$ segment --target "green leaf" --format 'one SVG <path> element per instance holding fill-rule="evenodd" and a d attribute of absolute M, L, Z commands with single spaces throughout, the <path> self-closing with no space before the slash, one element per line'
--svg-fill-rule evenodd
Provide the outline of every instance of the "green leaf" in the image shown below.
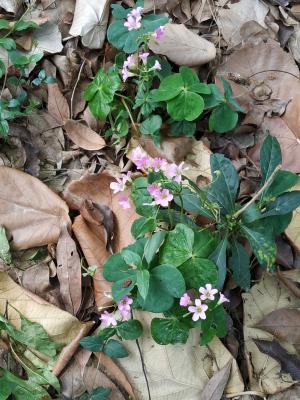
<path fill-rule="evenodd" d="M 80 340 L 80 345 L 84 348 L 90 351 L 95 352 L 101 352 L 103 347 L 103 339 L 102 339 L 98 336 L 87 336 Z"/>
<path fill-rule="evenodd" d="M 198 93 L 210 94 L 210 89 L 208 85 L 203 84 L 203 82 L 201 85 L 197 74 L 190 68 L 185 66 L 181 66 L 179 70 L 181 76 L 185 87 L 187 89 L 190 91 L 194 91 Z M 199 90 L 201 91 L 197 91 L 197 89 Z M 195 88 L 196 90 L 193 89 Z M 202 92 L 201 90 L 202 87 Z"/>
<path fill-rule="evenodd" d="M 216 265 L 211 260 L 203 258 L 191 258 L 182 265 L 178 267 L 184 278 L 186 285 L 187 289 L 195 288 L 197 289 L 201 286 L 205 286 L 206 283 L 210 283 L 214 286 L 216 285 L 218 276 L 217 271 Z"/>
<path fill-rule="evenodd" d="M 227 320 L 225 311 L 223 306 L 221 305 L 206 314 L 207 318 L 201 322 L 201 346 L 206 345 L 216 336 L 223 338 L 222 337 L 226 336 L 227 330 Z"/>
<path fill-rule="evenodd" d="M 178 298 L 182 296 L 186 289 L 184 280 L 182 275 L 178 269 L 172 265 L 160 265 L 151 270 L 151 277 L 158 281 L 159 281 L 161 288 L 172 296 Z"/>
<path fill-rule="evenodd" d="M 266 210 L 267 211 L 262 214 L 262 217 L 284 215 L 289 213 L 296 209 L 300 204 L 300 191 L 291 191 L 293 192 L 289 192 L 285 193 L 280 196 L 274 201 L 268 204 Z"/>
<path fill-rule="evenodd" d="M 261 147 L 260 154 L 260 166 L 262 178 L 261 185 L 262 187 L 266 181 L 267 181 L 277 166 L 282 163 L 282 158 L 280 146 L 278 141 L 274 136 L 268 135 L 264 141 Z"/>
<path fill-rule="evenodd" d="M 153 338 L 158 344 L 163 345 L 180 343 L 184 344 L 187 340 L 189 335 L 189 327 L 185 324 L 177 319 L 173 318 L 153 318 L 151 322 L 151 334 Z"/>
<path fill-rule="evenodd" d="M 137 213 L 143 216 L 149 217 L 155 215 L 158 207 L 154 207 L 151 204 L 153 201 L 152 197 L 147 190 L 148 183 L 147 178 L 139 177 L 133 181 L 131 189 L 131 197 L 135 205 Z M 144 204 L 150 204 L 148 206 Z"/>
<path fill-rule="evenodd" d="M 3 75 L 4 76 L 6 71 L 6 67 L 3 61 L 1 59 L 0 62 L 0 77 L 1 79 Z M 1 135 L 1 130 L 0 133 Z M 1 120 L 0 122 L 1 124 Z"/>
<path fill-rule="evenodd" d="M 1 225 L 0 226 L 0 259 L 1 259 L 7 264 L 11 264 L 12 261 L 10 252 L 10 248 L 8 240 L 7 240 L 5 228 Z"/>
<path fill-rule="evenodd" d="M 128 31 L 127 27 L 124 26 L 124 20 L 118 20 L 115 22 L 111 23 L 107 31 L 107 37 L 109 42 L 117 49 L 122 50 L 126 53 L 134 53 L 138 49 L 139 45 L 139 36 L 143 33 L 141 29 L 136 30 Z"/>
<path fill-rule="evenodd" d="M 117 281 L 113 283 L 112 288 L 112 293 L 113 299 L 117 302 L 121 301 L 122 298 L 130 293 L 134 287 L 136 283 L 136 273 L 135 271 L 135 276 L 132 277 L 132 279 L 125 279 L 127 280 L 122 279 Z"/>
<path fill-rule="evenodd" d="M 213 84 L 208 84 L 208 86 L 210 90 L 210 94 L 209 95 L 205 95 L 204 93 L 203 97 L 205 104 L 205 109 L 209 109 L 217 107 L 220 103 L 224 103 L 225 101 L 225 99 L 223 95 L 220 91 L 217 85 Z"/>
<path fill-rule="evenodd" d="M 131 7 L 130 9 L 126 9 L 124 8 L 120 5 L 116 4 L 112 4 L 111 6 L 112 10 L 112 15 L 117 19 L 123 19 L 127 18 L 128 13 L 131 11 Z"/>
<path fill-rule="evenodd" d="M 31 21 L 20 20 L 16 22 L 15 21 L 13 28 L 14 31 L 20 31 L 25 30 L 31 28 L 35 29 L 39 27 L 35 22 Z"/>
<path fill-rule="evenodd" d="M 270 217 L 263 218 L 258 221 L 261 225 L 265 227 L 268 226 L 269 231 L 273 231 L 273 235 L 274 237 L 283 233 L 291 222 L 291 221 L 293 217 L 293 212 L 283 215 L 270 216 Z"/>
<path fill-rule="evenodd" d="M 235 209 L 235 201 L 238 189 L 239 183 L 239 179 L 236 170 L 232 164 L 229 159 L 225 158 L 224 155 L 218 154 L 213 154 L 210 159 L 211 169 L 213 177 L 213 183 L 209 187 L 208 191 L 207 196 L 212 202 L 216 202 L 221 208 L 221 213 L 226 215 L 232 213 Z"/>
<path fill-rule="evenodd" d="M 164 25 L 168 22 L 169 18 L 164 16 L 160 14 L 151 14 L 143 17 L 141 23 L 142 21 L 142 26 L 145 33 L 152 32 L 159 27 Z"/>
<path fill-rule="evenodd" d="M 123 358 L 128 356 L 129 354 L 127 350 L 119 341 L 112 339 L 110 339 L 105 345 L 103 349 L 103 352 L 107 355 L 112 358 Z"/>
<path fill-rule="evenodd" d="M 174 297 L 168 293 L 165 289 L 164 284 L 152 274 L 150 276 L 148 295 L 144 301 L 140 295 L 138 295 L 138 300 L 143 310 L 149 311 L 155 313 L 164 312 L 170 309 L 173 305 L 174 301 Z M 159 297 L 158 295 L 159 292 Z"/>
<path fill-rule="evenodd" d="M 162 124 L 162 120 L 161 116 L 157 115 L 153 115 L 141 123 L 140 127 L 140 131 L 142 134 L 149 135 L 149 134 L 152 135 L 160 129 Z"/>
<path fill-rule="evenodd" d="M 200 200 L 199 195 L 189 189 L 185 188 L 183 188 L 181 192 L 181 202 L 179 196 L 175 197 L 174 201 L 179 207 L 183 206 L 183 209 L 189 212 L 198 213 L 196 214 L 202 215 L 210 219 L 214 219 L 214 216 L 209 209 L 203 207 L 202 203 Z"/>
<path fill-rule="evenodd" d="M 232 254 L 230 260 L 230 264 L 233 274 L 233 279 L 239 286 L 245 290 L 249 290 L 251 281 L 250 268 L 250 259 L 244 247 L 240 243 L 235 240 L 231 241 L 231 250 Z"/>
<path fill-rule="evenodd" d="M 146 261 L 150 264 L 154 257 L 156 253 L 163 243 L 165 239 L 166 233 L 165 231 L 160 231 L 155 233 L 150 237 L 148 238 L 146 244 L 145 243 L 144 253 Z"/>
<path fill-rule="evenodd" d="M 89 106 L 90 110 L 94 117 L 101 120 L 105 120 L 111 110 L 111 108 L 109 104 L 101 103 L 96 95 L 89 103 Z"/>
<path fill-rule="evenodd" d="M 174 98 L 179 95 L 179 94 L 182 90 L 184 86 L 184 84 L 182 78 L 180 74 L 172 74 L 161 81 L 161 83 L 159 87 L 152 95 L 152 99 L 155 101 L 166 101 Z"/>
<path fill-rule="evenodd" d="M 118 333 L 123 339 L 128 340 L 135 340 L 139 338 L 142 334 L 143 332 L 143 328 L 142 324 L 137 320 L 133 319 L 128 321 L 123 322 L 117 327 Z"/>
<path fill-rule="evenodd" d="M 8 29 L 9 27 L 9 21 L 8 21 L 4 19 L 0 19 L 0 29 Z"/>
<path fill-rule="evenodd" d="M 108 396 L 111 394 L 112 390 L 112 389 L 108 388 L 100 387 L 94 389 L 89 393 L 85 393 L 85 394 L 81 396 L 79 400 L 108 400 Z"/>
<path fill-rule="evenodd" d="M 137 285 L 139 293 L 144 300 L 146 299 L 148 293 L 149 287 L 150 278 L 150 274 L 148 270 L 140 270 L 138 271 L 137 272 Z"/>
<path fill-rule="evenodd" d="M 7 137 L 9 132 L 9 126 L 7 121 L 5 120 L 0 120 L 0 135 L 4 137 Z"/>
<path fill-rule="evenodd" d="M 186 261 L 193 256 L 194 233 L 193 230 L 182 224 L 177 224 L 174 230 L 168 233 L 163 246 L 160 252 L 160 262 L 164 264 L 169 264 L 173 265 L 177 267 Z"/>
<path fill-rule="evenodd" d="M 223 84 L 224 89 L 224 93 L 225 97 L 229 104 L 233 107 L 234 111 L 240 112 L 244 113 L 245 112 L 243 108 L 241 107 L 237 101 L 233 96 L 232 88 L 231 87 L 229 82 L 222 77 L 221 79 Z"/>
<path fill-rule="evenodd" d="M 190 137 L 193 136 L 196 131 L 196 123 L 191 122 L 189 121 L 184 120 L 180 121 L 172 121 L 170 126 L 170 130 L 173 136 L 186 136 Z"/>
<path fill-rule="evenodd" d="M 14 50 L 16 49 L 16 45 L 15 41 L 11 38 L 0 38 L 0 46 L 1 46 L 7 50 L 10 51 L 10 50 Z"/>
<path fill-rule="evenodd" d="M 138 268 L 140 268 L 142 265 L 142 261 L 140 255 L 132 251 L 127 248 L 126 248 L 122 250 L 121 255 L 126 264 L 135 269 Z"/>
<path fill-rule="evenodd" d="M 218 269 L 218 277 L 216 287 L 220 290 L 223 286 L 226 278 L 227 270 L 227 264 L 226 259 L 227 261 L 226 253 L 228 245 L 228 241 L 227 237 L 224 237 L 213 252 L 209 257 L 209 259 L 215 263 Z"/>
<path fill-rule="evenodd" d="M 214 131 L 218 133 L 224 133 L 233 130 L 237 124 L 238 120 L 238 114 L 237 112 L 232 110 L 226 103 L 221 103 L 223 104 L 218 105 L 212 112 L 209 119 L 209 129 L 210 131 Z"/>
<path fill-rule="evenodd" d="M 113 281 L 124 280 L 132 277 L 135 275 L 135 271 L 131 270 L 126 263 L 119 252 L 110 256 L 104 264 L 103 269 L 103 275 L 105 279 L 109 281 Z"/>
<path fill-rule="evenodd" d="M 167 110 L 170 116 L 176 121 L 185 120 L 192 121 L 199 117 L 202 113 L 204 109 L 204 102 L 202 97 L 196 93 L 188 91 L 181 91 L 177 97 L 171 99 L 167 103 Z"/>
<path fill-rule="evenodd" d="M 291 172 L 287 171 L 283 171 L 279 170 L 274 178 L 272 182 L 262 194 L 260 198 L 260 203 L 265 202 L 267 203 L 273 200 L 280 195 L 287 191 L 298 183 L 299 179 L 299 177 L 295 174 Z"/>
<path fill-rule="evenodd" d="M 13 50 L 8 52 L 10 60 L 13 65 L 22 67 L 23 66 L 30 64 L 31 60 L 29 56 L 23 55 L 20 51 L 16 50 Z"/>
<path fill-rule="evenodd" d="M 157 225 L 155 219 L 151 217 L 149 218 L 142 217 L 134 221 L 134 222 L 131 228 L 131 232 L 134 238 L 137 239 L 144 236 L 146 233 L 154 231 Z"/>

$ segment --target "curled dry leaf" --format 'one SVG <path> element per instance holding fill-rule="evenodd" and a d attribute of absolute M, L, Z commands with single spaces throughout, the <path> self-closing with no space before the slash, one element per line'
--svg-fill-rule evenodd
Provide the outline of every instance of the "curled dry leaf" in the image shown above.
<path fill-rule="evenodd" d="M 52 117 L 61 125 L 63 125 L 70 117 L 70 111 L 68 103 L 66 99 L 61 92 L 57 83 L 51 83 L 53 84 L 48 84 L 48 110 Z"/>
<path fill-rule="evenodd" d="M 139 342 L 143 356 L 148 379 L 153 400 L 163 399 L 168 400 L 180 399 L 199 400 L 205 385 L 214 374 L 232 361 L 232 367 L 228 383 L 225 392 L 232 395 L 243 391 L 244 385 L 236 362 L 220 340 L 216 338 L 207 346 L 199 346 L 199 332 L 196 328 L 190 331 L 190 336 L 187 343 L 183 345 L 169 345 L 163 346 L 159 345 L 152 340 L 150 332 L 150 322 L 154 315 L 150 313 L 135 312 L 135 318 L 140 320 L 144 328 L 144 333 Z M 135 341 L 125 341 L 124 346 L 129 350 L 129 356 L 118 360 L 119 364 L 126 373 L 129 380 L 135 390 L 137 399 L 144 399 L 148 398 L 145 378 L 142 373 L 142 369 L 139 352 Z"/>
<path fill-rule="evenodd" d="M 56 23 L 50 22 L 46 22 L 33 32 L 32 37 L 35 43 L 34 50 L 29 53 L 34 54 L 44 52 L 53 54 L 55 53 L 59 53 L 63 50 L 62 39 L 62 35 Z"/>
<path fill-rule="evenodd" d="M 84 46 L 93 49 L 98 49 L 102 48 L 105 38 L 109 14 L 110 0 L 77 0 L 72 25 L 70 29 L 70 34 L 74 36 L 82 36 L 82 42 Z"/>
<path fill-rule="evenodd" d="M 45 245 L 49 243 L 57 242 L 60 233 L 60 229 L 63 224 L 70 224 L 68 213 L 68 207 L 64 201 L 39 180 L 21 171 L 12 168 L 4 167 L 0 167 L 0 179 L 1 183 L 0 192 L 0 224 L 4 226 L 12 237 L 12 246 L 16 249 L 27 249 L 33 247 Z"/>
<path fill-rule="evenodd" d="M 80 123 L 70 119 L 65 122 L 64 128 L 66 132 L 68 137 L 77 145 L 82 148 L 86 150 L 99 150 L 106 146 L 105 140 L 101 136 L 91 129 Z"/>
<path fill-rule="evenodd" d="M 163 37 L 160 41 L 156 41 L 153 37 L 149 42 L 149 46 L 152 51 L 157 54 L 161 54 L 167 56 L 172 61 L 178 65 L 197 66 L 205 64 L 214 59 L 216 55 L 216 50 L 214 45 L 210 42 L 194 33 L 188 29 L 182 24 L 173 24 L 169 23 L 165 25 L 165 32 Z"/>
<path fill-rule="evenodd" d="M 94 294 L 96 303 L 98 308 L 101 309 L 112 304 L 114 302 L 106 294 L 111 292 L 111 284 L 104 279 L 102 273 L 102 268 L 104 263 L 110 254 L 106 249 L 106 234 L 103 226 L 96 227 L 88 223 L 80 216 L 75 218 L 73 226 L 73 231 L 79 243 L 86 260 L 89 266 L 97 266 L 96 272 L 93 278 L 94 286 Z"/>
<path fill-rule="evenodd" d="M 60 291 L 66 310 L 75 316 L 80 308 L 82 298 L 81 283 L 81 267 L 80 258 L 77 251 L 75 242 L 71 237 L 65 224 L 61 228 L 61 232 L 58 241 L 56 250 L 57 268 L 57 275 L 60 285 Z"/>
<path fill-rule="evenodd" d="M 283 377 L 280 375 L 281 365 L 274 359 L 261 352 L 253 341 L 254 339 L 269 340 L 273 338 L 271 334 L 257 328 L 257 324 L 266 316 L 276 310 L 285 308 L 294 309 L 299 308 L 300 302 L 290 291 L 273 276 L 269 275 L 265 275 L 261 282 L 253 286 L 248 293 L 243 293 L 244 307 L 244 329 L 245 349 L 251 390 L 265 394 L 273 394 L 281 391 L 293 385 L 294 381 L 291 376 L 287 375 Z M 290 354 L 295 354 L 296 350 L 292 343 L 282 342 L 280 343 Z"/>

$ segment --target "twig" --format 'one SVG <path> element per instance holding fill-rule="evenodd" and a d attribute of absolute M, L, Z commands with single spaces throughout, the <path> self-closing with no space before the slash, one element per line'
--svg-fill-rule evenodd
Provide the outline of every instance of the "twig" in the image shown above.
<path fill-rule="evenodd" d="M 239 210 L 233 215 L 233 218 L 237 218 L 238 217 L 251 205 L 252 205 L 261 194 L 270 184 L 273 181 L 274 177 L 281 168 L 283 166 L 279 165 L 278 165 L 272 173 L 265 183 L 258 192 L 254 195 L 252 199 L 247 203 Z"/>
<path fill-rule="evenodd" d="M 77 79 L 74 86 L 71 97 L 70 104 L 70 110 L 71 118 L 73 118 L 73 100 L 75 92 L 76 89 L 79 82 L 83 67 L 84 67 L 85 61 L 84 59 L 80 67 L 78 74 Z"/>
<path fill-rule="evenodd" d="M 120 97 L 121 101 L 123 104 L 128 114 L 132 125 L 138 136 L 139 136 L 139 132 L 136 126 L 136 124 L 133 119 L 132 115 L 128 106 L 126 102 L 123 97 Z"/>

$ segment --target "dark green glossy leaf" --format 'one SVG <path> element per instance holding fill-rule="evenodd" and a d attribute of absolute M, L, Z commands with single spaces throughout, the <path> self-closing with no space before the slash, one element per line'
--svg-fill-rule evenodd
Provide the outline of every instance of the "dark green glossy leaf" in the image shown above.
<path fill-rule="evenodd" d="M 151 322 L 151 334 L 153 338 L 158 344 L 163 345 L 180 343 L 184 344 L 187 340 L 189 335 L 189 327 L 185 324 L 177 319 L 173 318 L 153 318 Z"/>
<path fill-rule="evenodd" d="M 150 274 L 148 270 L 141 270 L 137 271 L 137 279 L 136 281 L 139 293 L 144 300 L 146 299 L 148 293 L 149 287 L 150 278 Z"/>
<path fill-rule="evenodd" d="M 299 179 L 299 177 L 295 174 L 291 172 L 287 171 L 283 171 L 279 170 L 274 179 L 270 185 L 263 193 L 260 198 L 261 203 L 262 202 L 268 202 L 274 200 L 278 196 L 282 194 L 287 191 L 298 183 Z"/>
<path fill-rule="evenodd" d="M 130 294 L 136 283 L 136 270 L 134 273 L 135 275 L 128 279 L 122 279 L 117 281 L 113 283 L 112 288 L 112 296 L 115 301 L 118 302 L 125 296 Z"/>
<path fill-rule="evenodd" d="M 98 336 L 87 336 L 80 340 L 80 345 L 84 348 L 90 351 L 95 352 L 101 352 L 103 347 L 103 339 Z"/>
<path fill-rule="evenodd" d="M 81 396 L 79 400 L 108 400 L 110 393 L 111 395 L 112 389 L 109 388 L 99 387 L 94 389 L 89 393 L 85 393 L 85 394 Z"/>
<path fill-rule="evenodd" d="M 8 38 L 0 38 L 0 46 L 1 46 L 7 50 L 14 50 L 16 49 L 16 45 L 15 41 L 11 38 L 7 37 Z"/>
<path fill-rule="evenodd" d="M 177 137 L 178 136 L 189 136 L 189 137 L 193 136 L 196 130 L 196 123 L 195 123 L 188 121 L 182 120 L 184 121 L 173 121 L 170 126 L 170 130 L 172 135 Z"/>
<path fill-rule="evenodd" d="M 123 358 L 128 356 L 129 354 L 127 350 L 119 341 L 112 339 L 110 339 L 104 346 L 103 351 L 105 354 L 112 358 Z"/>
<path fill-rule="evenodd" d="M 235 98 L 234 99 L 232 89 L 229 82 L 222 77 L 222 81 L 224 89 L 224 93 L 225 97 L 228 102 L 236 112 L 240 112 L 244 113 L 245 111 L 239 104 Z"/>
<path fill-rule="evenodd" d="M 182 275 L 179 270 L 172 265 L 160 265 L 151 270 L 151 277 L 155 278 L 156 281 L 159 281 L 161 288 L 172 296 L 178 298 L 182 296 L 186 289 L 184 280 Z"/>
<path fill-rule="evenodd" d="M 216 107 L 212 112 L 209 119 L 209 130 L 214 131 L 218 133 L 224 133 L 232 130 L 236 127 L 238 120 L 238 114 L 235 110 L 234 112 L 226 103 L 222 103 Z"/>
<path fill-rule="evenodd" d="M 162 123 L 162 118 L 158 115 L 153 115 L 141 123 L 140 128 L 140 132 L 143 134 L 148 135 L 152 135 L 156 132 L 160 130 Z"/>
<path fill-rule="evenodd" d="M 154 231 L 157 225 L 155 219 L 151 217 L 149 218 L 148 218 L 143 217 L 136 220 L 135 220 L 131 228 L 131 232 L 134 238 L 137 239 L 144 236 L 145 234 L 149 232 Z"/>
<path fill-rule="evenodd" d="M 221 290 L 223 286 L 226 278 L 227 270 L 227 264 L 226 260 L 227 260 L 226 254 L 228 245 L 228 241 L 227 237 L 224 237 L 220 242 L 216 248 L 209 257 L 209 259 L 215 263 L 218 269 L 218 275 L 216 287 Z"/>
<path fill-rule="evenodd" d="M 205 109 L 210 109 L 215 107 L 219 105 L 220 103 L 225 102 L 225 99 L 223 95 L 220 91 L 217 85 L 213 84 L 210 84 L 208 85 L 211 93 L 208 95 L 203 95 L 203 97 L 205 104 Z"/>
<path fill-rule="evenodd" d="M 153 93 L 152 98 L 155 101 L 167 101 L 174 98 L 179 95 L 179 94 L 182 90 L 182 88 L 184 85 L 182 78 L 180 74 L 173 74 L 163 79 L 158 89 Z"/>
<path fill-rule="evenodd" d="M 284 215 L 289 213 L 295 210 L 300 204 L 300 191 L 291 191 L 293 192 L 288 192 L 283 194 L 276 199 L 276 200 L 268 204 L 266 211 L 261 215 L 264 217 L 271 216 Z"/>
<path fill-rule="evenodd" d="M 151 237 L 147 238 L 147 241 L 145 245 L 144 252 L 145 257 L 146 261 L 150 264 L 156 254 L 156 253 L 163 243 L 165 239 L 166 233 L 165 231 L 161 231 L 154 233 Z"/>
<path fill-rule="evenodd" d="M 106 280 L 111 281 L 125 280 L 134 276 L 135 275 L 135 271 L 129 268 L 128 266 L 122 257 L 120 253 L 118 253 L 110 256 L 103 266 L 103 275 Z"/>
<path fill-rule="evenodd" d="M 118 333 L 123 339 L 128 340 L 135 340 L 139 338 L 142 335 L 143 331 L 143 327 L 140 321 L 132 319 L 132 320 L 127 321 L 123 322 L 117 327 Z"/>
<path fill-rule="evenodd" d="M 113 4 L 111 5 L 112 11 L 112 15 L 117 19 L 123 19 L 127 18 L 128 13 L 131 11 L 131 8 L 127 9 L 123 8 L 121 5 L 117 4 Z"/>
<path fill-rule="evenodd" d="M 203 258 L 196 258 L 196 257 L 188 260 L 184 263 L 178 267 L 184 278 L 188 290 L 189 289 L 193 288 L 197 289 L 201 286 L 205 286 L 206 283 L 211 283 L 214 287 L 217 282 L 217 277 L 218 275 L 216 265 L 211 260 Z"/>
<path fill-rule="evenodd" d="M 167 102 L 167 110 L 170 116 L 176 121 L 185 120 L 192 121 L 199 117 L 202 113 L 204 109 L 204 102 L 202 97 L 198 94 L 193 92 L 187 91 L 181 91 L 178 95 Z"/>
<path fill-rule="evenodd" d="M 236 283 L 242 288 L 246 290 L 250 288 L 251 279 L 250 272 L 250 259 L 244 247 L 240 243 L 235 240 L 231 241 L 231 253 L 230 264 L 233 274 L 233 278 Z"/>
<path fill-rule="evenodd" d="M 260 166 L 262 178 L 261 186 L 263 186 L 278 165 L 282 163 L 282 159 L 280 146 L 277 139 L 269 134 L 264 141 L 261 147 L 260 154 Z"/>

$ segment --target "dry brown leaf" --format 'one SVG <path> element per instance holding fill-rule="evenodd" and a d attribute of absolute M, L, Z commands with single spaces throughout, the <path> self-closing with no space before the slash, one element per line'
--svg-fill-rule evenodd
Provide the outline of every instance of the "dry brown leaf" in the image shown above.
<path fill-rule="evenodd" d="M 297 268 L 294 269 L 286 271 L 281 271 L 279 268 L 277 271 L 277 276 L 280 281 L 297 297 L 300 298 L 300 289 L 298 284 L 300 283 L 300 270 Z"/>
<path fill-rule="evenodd" d="M 77 0 L 72 25 L 70 29 L 70 34 L 74 36 L 82 36 L 82 42 L 84 46 L 93 49 L 98 49 L 102 48 L 105 39 L 106 31 L 109 15 L 110 0 Z"/>
<path fill-rule="evenodd" d="M 300 251 L 300 207 L 299 207 L 294 211 L 292 220 L 285 232 L 286 235 L 292 244 L 299 253 Z M 294 190 L 300 190 L 300 183 L 296 185 L 295 185 L 293 189 Z M 299 158 L 298 158 L 298 164 L 299 162 Z"/>
<path fill-rule="evenodd" d="M 123 209 L 118 202 L 119 194 L 113 194 L 110 188 L 110 183 L 116 180 L 108 172 L 104 172 L 96 175 L 86 175 L 76 181 L 72 181 L 67 187 L 64 193 L 64 197 L 71 208 L 80 209 L 81 206 L 84 200 L 90 200 L 94 203 L 110 208 L 114 215 L 115 223 L 113 247 L 116 252 L 134 242 L 131 233 L 131 226 L 134 220 L 138 218 L 138 217 L 133 206 L 129 209 Z"/>
<path fill-rule="evenodd" d="M 29 290 L 34 293 L 39 294 L 46 292 L 51 289 L 50 278 L 50 272 L 49 268 L 47 264 L 42 262 L 38 264 L 26 269 L 25 270 L 22 275 L 22 285 L 25 289 Z"/>
<path fill-rule="evenodd" d="M 210 42 L 189 30 L 182 24 L 173 24 L 169 23 L 165 25 L 165 32 L 163 37 L 159 42 L 152 38 L 149 43 L 149 46 L 152 51 L 157 54 L 161 54 L 167 56 L 172 61 L 178 65 L 197 66 L 208 63 L 215 58 L 216 54 L 215 46 Z"/>
<path fill-rule="evenodd" d="M 75 316 L 80 308 L 82 298 L 81 283 L 81 267 L 80 258 L 77 251 L 75 242 L 71 237 L 65 224 L 61 228 L 61 232 L 58 241 L 56 250 L 57 268 L 57 275 L 60 285 L 60 291 L 66 310 Z"/>
<path fill-rule="evenodd" d="M 190 331 L 190 336 L 187 343 L 183 345 L 170 345 L 162 346 L 155 343 L 151 337 L 150 330 L 150 323 L 152 318 L 159 315 L 143 312 L 135 312 L 135 318 L 140 320 L 144 328 L 144 334 L 139 340 L 140 347 L 142 352 L 150 388 L 151 396 L 152 400 L 171 400 L 178 399 L 199 400 L 205 385 L 214 374 L 225 366 L 230 361 L 232 361 L 232 367 L 228 383 L 225 392 L 232 395 L 243 391 L 244 385 L 236 362 L 220 340 L 216 338 L 207 346 L 199 346 L 199 332 L 196 328 Z M 129 350 L 129 356 L 118 360 L 119 364 L 126 373 L 128 379 L 135 391 L 137 398 L 141 400 L 148 399 L 147 389 L 142 369 L 139 351 L 134 341 L 125 341 L 124 346 Z"/>
<path fill-rule="evenodd" d="M 300 396 L 300 386 L 296 385 L 292 387 L 292 388 L 282 392 L 275 395 L 272 395 L 268 397 L 268 400 L 299 400 Z"/>
<path fill-rule="evenodd" d="M 93 322 L 83 324 L 76 318 L 67 312 L 60 309 L 48 303 L 39 297 L 23 288 L 17 284 L 4 272 L 0 272 L 0 314 L 3 316 L 7 308 L 7 302 L 14 307 L 9 307 L 8 318 L 17 328 L 20 328 L 20 313 L 33 322 L 40 323 L 54 341 L 67 345 L 71 343 L 74 339 L 78 340 L 79 332 L 82 339 L 87 334 Z"/>
<path fill-rule="evenodd" d="M 261 282 L 253 286 L 248 293 L 243 293 L 244 307 L 244 333 L 246 357 L 248 364 L 251 390 L 265 394 L 274 394 L 290 387 L 294 382 L 289 374 L 280 375 L 280 364 L 272 358 L 265 354 L 261 353 L 253 341 L 253 339 L 272 340 L 272 335 L 255 327 L 267 314 L 283 308 L 295 309 L 300 307 L 300 300 L 295 297 L 290 291 L 273 276 L 269 275 L 265 275 Z M 296 349 L 292 344 L 285 342 L 279 342 L 289 353 L 295 353 Z"/>
<path fill-rule="evenodd" d="M 204 388 L 201 395 L 201 400 L 219 400 L 222 398 L 224 390 L 228 381 L 232 364 L 232 360 L 229 360 L 227 364 L 219 371 L 214 374 L 207 383 Z"/>
<path fill-rule="evenodd" d="M 48 84 L 48 110 L 52 117 L 61 125 L 63 125 L 70 117 L 70 112 L 68 103 L 66 99 L 61 92 L 57 83 L 51 83 L 53 84 Z"/>
<path fill-rule="evenodd" d="M 82 148 L 86 150 L 99 150 L 106 146 L 105 140 L 101 136 L 91 129 L 80 123 L 70 119 L 65 122 L 64 128 L 69 138 L 77 145 Z"/>
<path fill-rule="evenodd" d="M 102 226 L 97 227 L 97 233 L 92 230 L 89 224 L 80 216 L 75 218 L 73 226 L 73 231 L 80 245 L 82 251 L 89 266 L 97 265 L 97 270 L 93 278 L 94 286 L 94 293 L 96 304 L 99 309 L 105 308 L 113 303 L 112 299 L 105 294 L 112 292 L 111 291 L 111 284 L 104 279 L 102 275 L 102 268 L 104 263 L 110 254 L 106 249 L 106 236 L 104 227 Z"/>
<path fill-rule="evenodd" d="M 4 226 L 12 237 L 12 246 L 17 249 L 25 249 L 38 246 L 47 245 L 45 244 L 56 242 L 59 236 L 61 224 L 69 224 L 68 207 L 64 201 L 39 180 L 21 171 L 6 167 L 0 167 L 0 180 L 1 184 L 0 191 L 0 224 Z"/>

